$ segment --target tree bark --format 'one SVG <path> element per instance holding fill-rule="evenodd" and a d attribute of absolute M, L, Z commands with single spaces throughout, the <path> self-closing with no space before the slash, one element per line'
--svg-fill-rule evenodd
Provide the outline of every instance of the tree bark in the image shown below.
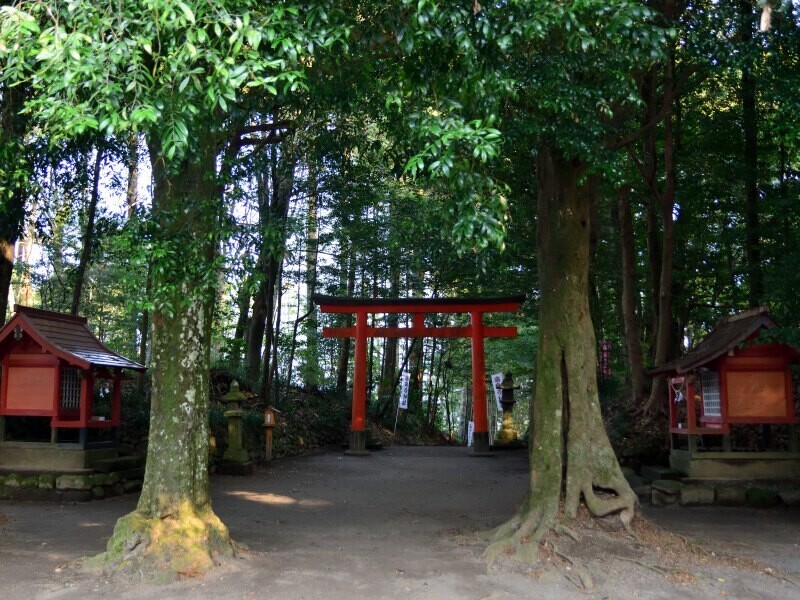
<path fill-rule="evenodd" d="M 16 237 L 0 235 L 0 322 L 5 323 L 9 307 L 9 300 L 14 263 L 14 252 L 16 241 Z"/>
<path fill-rule="evenodd" d="M 758 118 L 756 96 L 756 80 L 753 70 L 754 61 L 749 55 L 757 50 L 758 46 L 753 44 L 753 31 L 756 19 L 753 3 L 748 0 L 739 0 L 740 34 L 744 49 L 745 63 L 742 69 L 741 84 L 743 144 L 745 203 L 744 207 L 746 271 L 748 276 L 748 302 L 750 307 L 758 306 L 764 298 L 764 283 L 761 253 L 758 177 Z"/>
<path fill-rule="evenodd" d="M 350 352 L 352 344 L 351 338 L 342 338 L 336 372 L 336 390 L 338 394 L 344 395 L 347 390 L 347 383 L 350 359 Z M 342 274 L 346 282 L 346 293 L 348 297 L 352 297 L 355 287 L 355 259 L 352 246 L 343 252 Z M 343 315 L 345 321 L 344 326 L 349 327 L 353 325 L 352 315 Z"/>
<path fill-rule="evenodd" d="M 14 267 L 14 252 L 16 243 L 23 231 L 25 215 L 25 204 L 29 164 L 22 141 L 25 137 L 27 123 L 20 113 L 20 109 L 24 101 L 24 90 L 22 86 L 10 88 L 5 87 L 0 88 L 2 103 L 0 107 L 0 159 L 3 177 L 0 181 L 0 245 L 0 323 L 4 323 L 10 308 L 8 304 Z"/>
<path fill-rule="evenodd" d="M 75 276 L 75 282 L 71 306 L 71 314 L 76 316 L 79 312 L 84 283 L 88 266 L 91 261 L 94 242 L 94 233 L 96 214 L 99 197 L 100 174 L 104 157 L 104 149 L 101 144 L 97 146 L 92 175 L 92 186 L 87 213 L 87 220 L 83 237 L 81 253 Z"/>
<path fill-rule="evenodd" d="M 535 561 L 541 537 L 556 524 L 561 504 L 565 519 L 575 518 L 582 498 L 591 513 L 597 516 L 618 513 L 627 528 L 631 522 L 637 500 L 621 471 L 604 428 L 598 398 L 596 372 L 596 343 L 588 302 L 589 249 L 591 192 L 580 182 L 586 168 L 576 159 L 565 159 L 548 147 L 537 153 L 538 207 L 538 259 L 541 291 L 535 399 L 531 404 L 532 438 L 530 446 L 531 479 L 529 493 L 515 516 L 495 530 L 492 543 L 485 553 L 491 565 L 500 553 L 507 552 L 524 561 Z M 604 499 L 595 492 L 599 488 L 612 493 Z"/>
<path fill-rule="evenodd" d="M 284 143 L 279 157 L 277 148 L 271 147 L 270 174 L 269 182 L 263 174 L 259 179 L 259 222 L 263 237 L 261 243 L 258 266 L 261 282 L 255 298 L 247 335 L 246 366 L 248 379 L 254 385 L 261 372 L 262 377 L 261 393 L 268 395 L 269 383 L 263 383 L 271 379 L 269 366 L 273 340 L 273 326 L 276 288 L 282 261 L 283 250 L 287 234 L 286 221 L 293 184 L 295 160 L 288 143 Z"/>
<path fill-rule="evenodd" d="M 669 108 L 664 119 L 664 191 L 659 191 L 654 181 L 651 191 L 659 205 L 662 230 L 660 277 L 658 292 L 657 334 L 655 342 L 654 366 L 664 365 L 671 357 L 673 316 L 672 317 L 672 285 L 673 273 L 675 222 L 674 216 L 676 175 L 674 165 L 675 141 L 673 131 L 673 79 L 674 57 L 669 57 L 665 64 L 664 102 Z M 652 382 L 649 397 L 642 409 L 644 413 L 650 415 L 665 412 L 667 399 L 664 376 L 657 376 Z"/>
<path fill-rule="evenodd" d="M 627 360 L 631 379 L 631 388 L 634 406 L 639 406 L 645 397 L 647 388 L 641 340 L 641 333 L 636 308 L 637 303 L 636 298 L 637 293 L 636 278 L 635 245 L 632 216 L 627 191 L 620 189 L 617 200 L 621 241 L 622 283 L 621 303 Z"/>
<path fill-rule="evenodd" d="M 216 139 L 200 137 L 200 150 L 188 161 L 167 169 L 158 142 L 150 141 L 150 151 L 154 184 L 153 213 L 158 222 L 153 274 L 154 309 L 153 313 L 151 418 L 146 469 L 142 492 L 135 511 L 119 519 L 102 560 L 106 569 L 157 574 L 162 579 L 170 573 L 176 578 L 204 573 L 214 567 L 221 556 L 230 556 L 234 550 L 227 529 L 214 513 L 210 505 L 208 470 L 209 441 L 208 414 L 210 387 L 210 342 L 213 305 L 218 281 L 215 264 L 218 242 L 214 235 L 222 211 L 221 190 L 214 180 Z"/>
<path fill-rule="evenodd" d="M 126 192 L 126 208 L 128 220 L 132 217 L 136 207 L 138 200 L 139 162 L 139 139 L 137 134 L 131 134 L 128 139 L 127 145 L 128 151 L 127 161 L 128 171 L 128 178 Z"/>
<path fill-rule="evenodd" d="M 303 327 L 306 340 L 306 344 L 302 369 L 302 375 L 305 386 L 309 389 L 314 389 L 318 388 L 323 378 L 319 357 L 319 337 L 317 317 L 312 297 L 316 292 L 317 282 L 317 269 L 319 246 L 317 183 L 316 165 L 309 165 L 309 193 L 306 217 L 306 249 L 305 272 L 306 294 L 306 310 L 309 316 Z"/>

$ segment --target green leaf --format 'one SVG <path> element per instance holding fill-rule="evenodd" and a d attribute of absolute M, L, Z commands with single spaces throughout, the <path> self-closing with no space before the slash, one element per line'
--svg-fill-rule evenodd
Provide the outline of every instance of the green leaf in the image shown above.
<path fill-rule="evenodd" d="M 178 7 L 184 15 L 184 16 L 191 24 L 195 24 L 195 16 L 191 8 L 185 3 L 181 1 L 178 1 L 177 4 Z"/>

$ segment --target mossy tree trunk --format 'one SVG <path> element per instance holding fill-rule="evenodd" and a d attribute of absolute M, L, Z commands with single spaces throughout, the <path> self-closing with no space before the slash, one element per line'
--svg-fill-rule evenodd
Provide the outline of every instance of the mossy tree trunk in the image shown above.
<path fill-rule="evenodd" d="M 210 334 L 217 276 L 216 262 L 221 210 L 221 192 L 215 180 L 214 139 L 204 139 L 192 160 L 169 169 L 160 158 L 160 146 L 151 143 L 154 190 L 153 288 L 152 391 L 149 443 L 144 484 L 136 510 L 118 521 L 104 558 L 106 568 L 140 571 L 162 580 L 206 572 L 233 550 L 227 529 L 212 511 L 209 494 L 208 457 L 209 447 L 208 410 L 210 390 Z"/>
<path fill-rule="evenodd" d="M 584 165 L 576 159 L 565 159 L 547 147 L 537 154 L 538 200 L 538 258 L 541 294 L 535 399 L 531 406 L 532 436 L 530 447 L 531 480 L 528 495 L 515 516 L 495 530 L 487 555 L 491 564 L 500 553 L 509 552 L 520 560 L 535 561 L 542 536 L 564 519 L 575 518 L 582 499 L 592 514 L 599 517 L 618 512 L 627 528 L 633 516 L 636 498 L 621 471 L 603 425 L 597 390 L 595 335 L 589 311 L 588 288 L 590 238 L 590 210 L 594 191 Z"/>

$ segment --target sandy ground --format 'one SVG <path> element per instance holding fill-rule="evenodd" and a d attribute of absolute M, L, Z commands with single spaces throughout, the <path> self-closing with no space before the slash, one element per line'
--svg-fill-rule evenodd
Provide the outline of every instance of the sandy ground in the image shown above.
<path fill-rule="evenodd" d="M 490 458 L 472 458 L 460 447 L 391 447 L 367 457 L 346 457 L 337 451 L 280 460 L 248 477 L 213 477 L 212 484 L 215 511 L 229 527 L 233 538 L 249 547 L 242 556 L 205 577 L 159 587 L 81 573 L 79 559 L 102 551 L 117 518 L 135 508 L 134 496 L 70 505 L 0 502 L 0 599 L 170 598 L 389 599 L 483 599 L 542 598 L 554 600 L 579 597 L 618 599 L 731 598 L 775 599 L 800 598 L 800 511 L 673 507 L 643 511 L 653 522 L 682 535 L 687 547 L 685 558 L 656 550 L 653 543 L 638 542 L 595 525 L 581 531 L 581 541 L 559 541 L 551 564 L 559 568 L 537 569 L 504 560 L 488 571 L 481 555 L 486 545 L 472 534 L 507 520 L 524 495 L 528 484 L 527 457 L 524 452 L 504 452 Z M 588 573 L 593 591 L 583 592 L 569 580 Z"/>

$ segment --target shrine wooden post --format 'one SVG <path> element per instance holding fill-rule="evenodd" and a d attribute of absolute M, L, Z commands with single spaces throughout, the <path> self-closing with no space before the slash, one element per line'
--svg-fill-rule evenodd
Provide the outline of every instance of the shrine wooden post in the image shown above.
<path fill-rule="evenodd" d="M 386 299 L 344 298 L 316 295 L 312 298 L 323 313 L 356 314 L 356 327 L 324 327 L 322 335 L 328 338 L 355 338 L 355 358 L 351 420 L 351 430 L 347 455 L 367 455 L 366 442 L 366 400 L 367 338 L 372 337 L 394 338 L 405 337 L 457 338 L 466 337 L 471 338 L 473 393 L 473 413 L 474 427 L 472 456 L 488 456 L 490 449 L 486 398 L 484 338 L 513 337 L 517 335 L 517 327 L 487 327 L 483 322 L 483 314 L 490 312 L 516 312 L 524 300 L 524 295 L 489 298 L 448 298 L 436 299 L 414 298 Z M 425 313 L 469 313 L 471 325 L 464 327 L 426 327 L 424 321 Z M 369 327 L 367 315 L 377 313 L 403 313 L 412 315 L 412 327 Z"/>

